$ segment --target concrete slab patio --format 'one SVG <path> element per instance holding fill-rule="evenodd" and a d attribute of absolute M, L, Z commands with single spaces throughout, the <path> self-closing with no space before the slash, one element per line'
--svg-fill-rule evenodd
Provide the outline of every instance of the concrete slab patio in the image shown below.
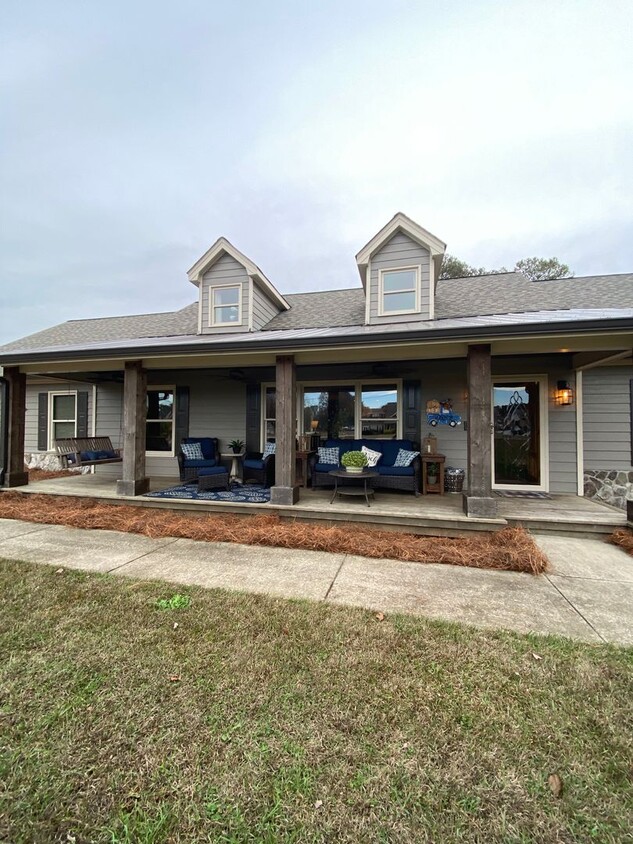
<path fill-rule="evenodd" d="M 633 558 L 600 540 L 534 537 L 551 559 L 552 573 L 538 577 L 515 573 L 370 559 L 349 555 L 175 539 L 156 539 L 112 531 L 93 531 L 0 519 L 0 557 L 122 575 L 137 579 L 158 579 L 179 584 L 257 592 L 285 598 L 304 598 L 385 611 L 411 613 L 486 627 L 544 634 L 561 634 L 577 640 L 633 645 Z"/>

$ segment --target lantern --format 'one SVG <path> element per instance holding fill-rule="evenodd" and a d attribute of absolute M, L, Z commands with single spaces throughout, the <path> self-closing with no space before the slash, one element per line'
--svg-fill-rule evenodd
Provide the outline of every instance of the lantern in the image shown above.
<path fill-rule="evenodd" d="M 558 406 L 569 406 L 573 405 L 574 397 L 574 393 L 572 388 L 567 381 L 561 380 L 557 382 L 557 387 L 555 391 L 555 404 Z"/>

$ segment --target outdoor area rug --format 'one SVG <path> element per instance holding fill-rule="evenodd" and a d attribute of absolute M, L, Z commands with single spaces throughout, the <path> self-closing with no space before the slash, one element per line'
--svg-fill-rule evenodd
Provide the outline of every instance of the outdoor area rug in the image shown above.
<path fill-rule="evenodd" d="M 496 490 L 495 494 L 500 497 L 515 498 L 534 499 L 551 500 L 551 495 L 545 492 L 515 491 L 500 491 Z"/>
<path fill-rule="evenodd" d="M 199 493 L 197 489 L 197 483 L 185 484 L 150 493 L 146 493 L 144 497 L 167 499 L 181 499 L 249 503 L 268 503 L 270 499 L 270 489 L 258 484 L 240 484 L 232 483 L 229 491 L 223 490 L 212 490 Z"/>

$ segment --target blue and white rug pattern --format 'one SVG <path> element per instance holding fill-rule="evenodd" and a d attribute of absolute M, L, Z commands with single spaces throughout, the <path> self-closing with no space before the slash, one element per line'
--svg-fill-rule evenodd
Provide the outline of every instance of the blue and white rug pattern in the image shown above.
<path fill-rule="evenodd" d="M 270 503 L 270 489 L 258 484 L 240 484 L 232 483 L 229 491 L 223 490 L 211 490 L 199 493 L 195 482 L 191 484 L 185 484 L 150 493 L 146 493 L 144 497 L 167 499 L 180 499 L 210 501 L 222 501 L 230 503 Z"/>

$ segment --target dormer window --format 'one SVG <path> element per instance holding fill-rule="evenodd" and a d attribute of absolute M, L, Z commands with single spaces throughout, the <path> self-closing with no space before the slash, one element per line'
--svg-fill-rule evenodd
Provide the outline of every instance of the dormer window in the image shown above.
<path fill-rule="evenodd" d="M 238 325 L 242 323 L 241 305 L 241 285 L 234 286 L 219 286 L 210 288 L 210 294 L 212 305 L 210 309 L 210 326 L 216 326 Z"/>
<path fill-rule="evenodd" d="M 417 313 L 419 309 L 419 267 L 380 270 L 380 288 L 379 292 L 380 302 L 380 315 L 393 315 L 409 313 Z"/>

